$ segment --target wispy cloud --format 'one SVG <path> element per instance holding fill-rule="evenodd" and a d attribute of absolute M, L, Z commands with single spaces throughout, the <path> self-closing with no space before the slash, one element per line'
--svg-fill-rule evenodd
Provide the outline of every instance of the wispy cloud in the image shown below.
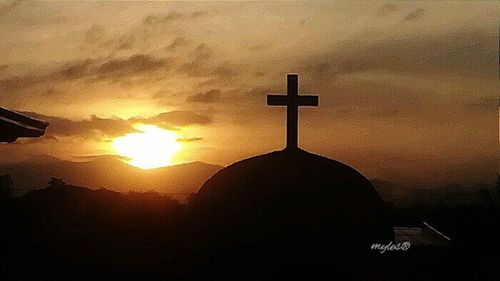
<path fill-rule="evenodd" d="M 169 112 L 164 112 L 149 118 L 142 118 L 136 117 L 128 119 L 123 119 L 115 117 L 107 118 L 103 118 L 93 115 L 88 119 L 78 120 L 73 120 L 60 117 L 43 115 L 32 112 L 23 112 L 23 113 L 49 122 L 49 126 L 47 129 L 47 134 L 55 137 L 60 136 L 68 137 L 70 136 L 88 138 L 114 137 L 137 131 L 132 126 L 137 123 L 152 124 L 168 129 L 177 129 L 181 127 L 196 125 L 206 126 L 213 122 L 210 116 L 190 111 L 171 111 Z"/>
<path fill-rule="evenodd" d="M 411 12 L 406 15 L 403 19 L 403 21 L 415 21 L 419 19 L 424 16 L 425 10 L 421 8 L 418 8 Z"/>
<path fill-rule="evenodd" d="M 205 92 L 201 92 L 187 97 L 186 100 L 187 102 L 202 103 L 213 103 L 219 101 L 221 95 L 221 91 L 218 89 L 212 89 L 210 90 Z"/>

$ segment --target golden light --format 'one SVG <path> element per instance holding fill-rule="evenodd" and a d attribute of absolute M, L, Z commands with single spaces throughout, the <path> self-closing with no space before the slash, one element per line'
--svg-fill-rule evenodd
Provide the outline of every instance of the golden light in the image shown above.
<path fill-rule="evenodd" d="M 129 159 L 128 164 L 144 169 L 152 169 L 170 165 L 175 154 L 181 147 L 180 143 L 176 141 L 177 137 L 175 133 L 158 127 L 154 125 L 137 124 L 133 127 L 140 132 L 134 133 L 130 133 L 124 136 L 115 138 L 112 143 L 114 149 L 116 153 Z"/>

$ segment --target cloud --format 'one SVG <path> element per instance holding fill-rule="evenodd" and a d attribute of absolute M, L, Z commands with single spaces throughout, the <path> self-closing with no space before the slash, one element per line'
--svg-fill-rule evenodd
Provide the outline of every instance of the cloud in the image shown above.
<path fill-rule="evenodd" d="M 212 75 L 217 77 L 219 80 L 224 81 L 228 81 L 235 77 L 239 75 L 239 69 L 242 67 L 236 67 L 235 65 L 223 64 L 224 65 L 217 66 L 211 73 Z"/>
<path fill-rule="evenodd" d="M 131 50 L 136 40 L 134 35 L 132 34 L 128 34 L 119 38 L 116 43 L 117 43 L 116 51 L 117 50 Z"/>
<path fill-rule="evenodd" d="M 4 5 L 0 6 L 0 16 L 2 16 L 12 11 L 18 7 L 20 6 L 20 4 L 24 1 L 17 0 L 15 1 L 13 1 Z"/>
<path fill-rule="evenodd" d="M 370 34 L 365 34 L 332 46 L 329 51 L 301 60 L 301 72 L 306 72 L 319 79 L 333 79 L 334 76 L 344 74 L 379 70 L 410 73 L 433 73 L 437 71 L 446 73 L 475 74 L 490 74 L 497 70 L 497 63 L 490 58 L 497 57 L 497 46 L 498 36 L 496 30 L 472 26 L 466 29 L 443 33 L 423 33 L 418 36 L 406 36 L 390 40 L 380 40 Z"/>
<path fill-rule="evenodd" d="M 43 115 L 32 112 L 22 112 L 26 115 L 41 119 L 49 122 L 49 126 L 47 128 L 47 135 L 67 137 L 72 136 L 78 136 L 88 138 L 99 136 L 116 136 L 135 131 L 131 124 L 125 120 L 117 118 L 102 118 L 92 115 L 90 119 L 82 120 L 72 120 L 60 117 Z"/>
<path fill-rule="evenodd" d="M 29 87 L 36 84 L 41 80 L 39 79 L 41 78 L 33 76 L 28 75 L 24 76 L 17 76 L 0 80 L 0 90 L 1 90 L 6 93 L 9 93 L 16 90 Z"/>
<path fill-rule="evenodd" d="M 207 65 L 210 59 L 212 58 L 213 52 L 205 43 L 201 43 L 188 55 L 190 60 L 190 61 L 184 63 L 179 69 L 180 71 L 185 73 L 189 76 L 196 77 L 202 77 L 210 75 L 210 69 L 207 68 Z"/>
<path fill-rule="evenodd" d="M 424 9 L 420 8 L 417 9 L 407 14 L 403 19 L 403 21 L 415 21 L 419 19 L 424 15 L 425 11 Z"/>
<path fill-rule="evenodd" d="M 203 138 L 197 137 L 193 138 L 179 138 L 175 141 L 182 142 L 192 142 L 199 141 L 203 140 Z"/>
<path fill-rule="evenodd" d="M 274 45 L 271 43 L 261 43 L 263 44 L 259 44 L 253 45 L 247 48 L 251 51 L 258 52 L 260 52 L 269 49 Z"/>
<path fill-rule="evenodd" d="M 71 62 L 64 64 L 60 69 L 55 71 L 47 76 L 46 78 L 52 80 L 67 80 L 78 79 L 88 75 L 90 75 L 91 68 L 95 62 L 94 60 L 90 59 L 86 59 L 86 60 Z M 46 79 L 41 78 L 42 81 Z"/>
<path fill-rule="evenodd" d="M 174 60 L 170 59 L 159 59 L 149 55 L 137 54 L 125 59 L 118 59 L 110 60 L 94 69 L 94 73 L 98 74 L 109 75 L 125 76 L 130 75 L 137 75 L 146 72 L 150 72 L 155 70 L 169 68 Z"/>
<path fill-rule="evenodd" d="M 29 74 L 2 79 L 0 81 L 0 90 L 7 92 L 15 91 L 26 88 L 45 83 L 57 83 L 92 77 L 92 81 L 113 80 L 119 78 L 124 79 L 160 70 L 164 72 L 168 71 L 174 64 L 174 58 L 159 58 L 143 54 L 136 54 L 129 57 L 113 59 L 88 59 L 66 63 L 62 66 L 45 75 L 35 75 Z"/>
<path fill-rule="evenodd" d="M 392 3 L 387 3 L 389 4 L 382 5 L 377 12 L 377 15 L 380 16 L 386 16 L 396 12 L 397 10 L 398 12 L 398 6 Z"/>
<path fill-rule="evenodd" d="M 172 43 L 166 47 L 167 50 L 172 51 L 179 47 L 185 46 L 189 44 L 189 42 L 183 37 L 176 37 Z"/>
<path fill-rule="evenodd" d="M 467 107 L 471 106 L 472 109 L 475 109 L 483 112 L 494 111 L 498 111 L 498 110 L 500 106 L 500 99 L 497 97 L 480 97 L 482 98 L 477 98 L 473 99 L 470 103 L 465 105 Z"/>
<path fill-rule="evenodd" d="M 153 117 L 146 119 L 135 118 L 129 119 L 129 121 L 146 122 L 151 122 L 167 127 L 178 127 L 194 125 L 207 125 L 213 122 L 210 116 L 189 111 L 185 110 L 175 110 L 177 111 L 164 112 L 157 115 Z"/>
<path fill-rule="evenodd" d="M 204 10 L 200 11 L 197 11 L 192 13 L 191 16 L 193 18 L 197 18 L 202 16 L 206 16 L 204 15 L 208 14 L 208 11 Z"/>
<path fill-rule="evenodd" d="M 264 97 L 269 94 L 279 94 L 284 91 L 282 86 L 260 86 L 254 87 L 244 93 L 245 96 L 257 98 Z"/>
<path fill-rule="evenodd" d="M 89 138 L 114 137 L 137 131 L 133 126 L 136 123 L 153 124 L 168 129 L 175 129 L 182 127 L 193 125 L 209 125 L 212 121 L 210 116 L 205 115 L 189 111 L 173 111 L 169 112 L 164 112 L 150 118 L 137 118 L 123 119 L 115 117 L 104 118 L 93 115 L 89 119 L 77 120 L 73 120 L 60 117 L 43 115 L 32 112 L 21 112 L 24 114 L 50 122 L 46 134 L 54 137 L 78 137 Z"/>
<path fill-rule="evenodd" d="M 198 11 L 196 11 L 188 15 L 174 11 L 171 12 L 166 14 L 154 14 L 146 16 L 143 20 L 143 24 L 147 26 L 156 25 L 161 25 L 176 22 L 181 20 L 190 19 L 194 20 L 195 19 L 199 18 L 208 14 L 208 11 L 202 10 Z"/>
<path fill-rule="evenodd" d="M 220 100 L 221 92 L 219 89 L 212 89 L 206 92 L 201 92 L 191 96 L 186 97 L 186 102 L 201 103 L 214 103 Z"/>
<path fill-rule="evenodd" d="M 185 18 L 184 17 L 184 15 L 175 11 L 173 11 L 169 13 L 165 15 L 165 14 L 150 15 L 144 18 L 143 21 L 144 24 L 147 25 L 163 24 L 171 22 Z"/>
<path fill-rule="evenodd" d="M 49 88 L 49 89 L 45 91 L 42 95 L 46 97 L 58 97 L 62 96 L 63 93 L 55 89 L 51 88 Z"/>
<path fill-rule="evenodd" d="M 103 26 L 101 25 L 93 25 L 85 32 L 84 37 L 85 42 L 90 44 L 94 44 L 98 42 L 104 38 L 105 34 L 105 30 Z"/>
<path fill-rule="evenodd" d="M 199 44 L 191 53 L 190 56 L 193 60 L 193 62 L 204 62 L 211 58 L 213 53 L 211 49 L 205 43 L 201 43 L 203 44 Z"/>

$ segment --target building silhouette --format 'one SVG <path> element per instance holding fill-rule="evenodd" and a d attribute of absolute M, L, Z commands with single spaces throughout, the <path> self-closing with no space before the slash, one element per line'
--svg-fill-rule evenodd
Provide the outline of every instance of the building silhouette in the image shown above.
<path fill-rule="evenodd" d="M 39 137 L 45 135 L 45 130 L 49 124 L 48 122 L 37 119 L 18 112 L 6 109 L 7 108 L 0 107 L 0 142 L 14 142 L 17 138 L 26 137 Z"/>
<path fill-rule="evenodd" d="M 386 243 L 395 239 L 392 225 L 385 211 L 384 203 L 368 179 L 352 167 L 334 160 L 302 150 L 298 145 L 298 116 L 297 107 L 303 105 L 318 106 L 318 97 L 297 95 L 298 75 L 292 74 L 287 77 L 288 87 L 286 96 L 268 95 L 268 105 L 287 105 L 287 145 L 283 150 L 257 156 L 237 162 L 218 172 L 203 185 L 191 204 L 193 235 L 193 256 L 200 257 L 198 273 L 219 275 L 229 267 L 233 272 L 257 272 L 271 278 L 285 278 L 310 271 L 319 272 L 323 269 L 342 271 L 345 264 L 370 254 L 370 246 L 374 243 Z M 331 262 L 333 257 L 343 260 L 332 267 Z M 218 266 L 225 265 L 225 270 Z"/>

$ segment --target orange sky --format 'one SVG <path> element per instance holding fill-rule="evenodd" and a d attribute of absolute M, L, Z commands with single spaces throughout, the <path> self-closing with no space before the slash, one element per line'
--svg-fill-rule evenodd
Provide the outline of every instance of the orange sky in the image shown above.
<path fill-rule="evenodd" d="M 300 144 L 306 149 L 355 164 L 362 171 L 375 176 L 392 172 L 380 167 L 388 164 L 416 170 L 430 159 L 449 162 L 496 157 L 498 152 L 498 4 L 494 2 L 424 2 L 265 3 L 91 2 L 14 2 L 0 2 L 0 105 L 13 109 L 36 113 L 51 122 L 45 138 L 37 140 L 24 140 L 14 145 L 0 144 L 0 161 L 15 161 L 42 153 L 72 159 L 82 156 L 114 153 L 109 147 L 112 139 L 134 131 L 133 124 L 137 122 L 156 125 L 174 131 L 182 141 L 183 149 L 175 158 L 176 163 L 198 160 L 225 165 L 244 157 L 282 148 L 284 144 L 285 109 L 265 107 L 265 94 L 285 92 L 285 75 L 289 72 L 299 72 L 302 94 L 314 93 L 320 96 L 320 107 L 300 110 Z"/>

